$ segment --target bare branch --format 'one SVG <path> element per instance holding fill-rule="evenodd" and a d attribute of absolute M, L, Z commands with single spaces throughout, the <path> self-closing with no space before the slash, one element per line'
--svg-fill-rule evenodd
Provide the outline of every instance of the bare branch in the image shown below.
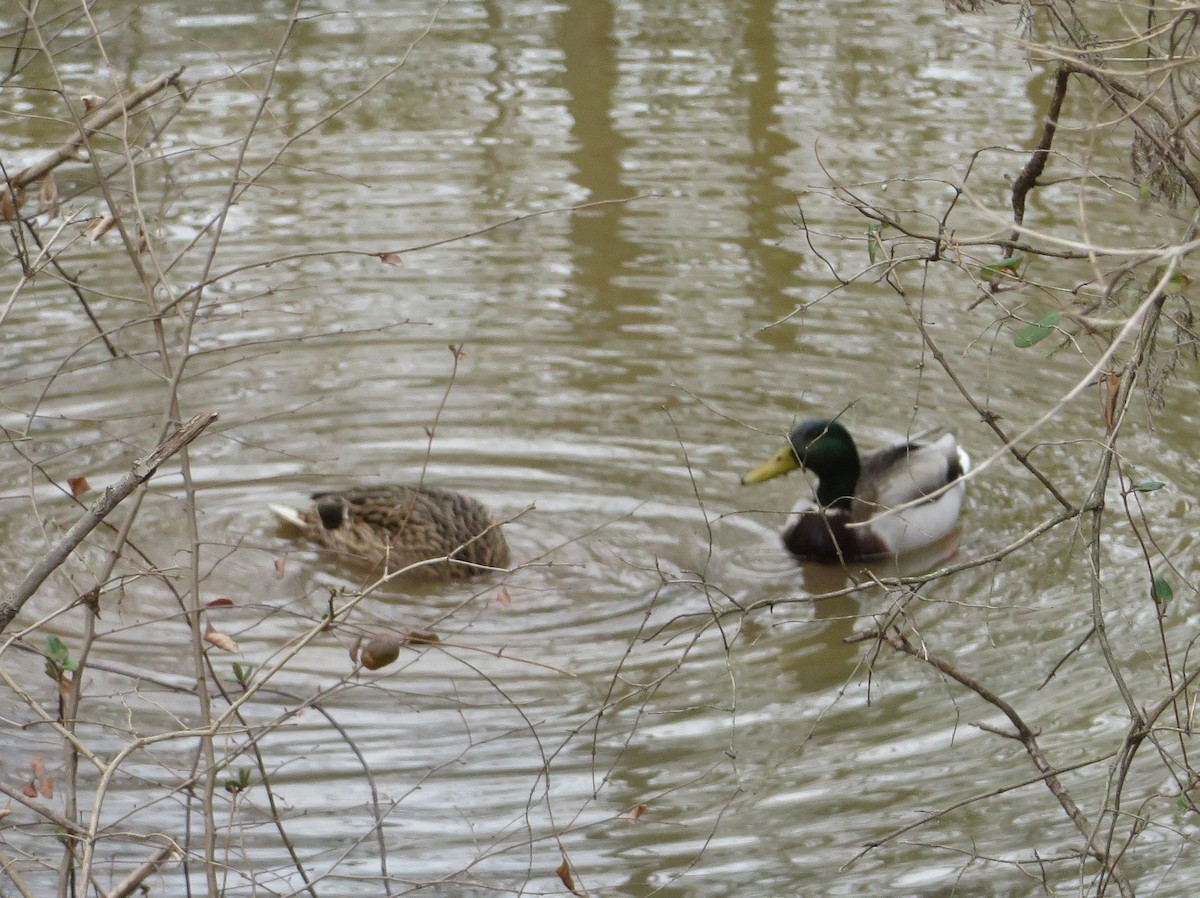
<path fill-rule="evenodd" d="M 196 415 L 149 454 L 134 461 L 129 472 L 116 483 L 106 488 L 103 494 L 48 553 L 40 559 L 16 588 L 0 602 L 0 634 L 4 631 L 28 600 L 52 572 L 58 568 L 92 530 L 114 509 L 139 486 L 149 480 L 164 461 L 197 438 L 219 416 L 214 411 Z"/>

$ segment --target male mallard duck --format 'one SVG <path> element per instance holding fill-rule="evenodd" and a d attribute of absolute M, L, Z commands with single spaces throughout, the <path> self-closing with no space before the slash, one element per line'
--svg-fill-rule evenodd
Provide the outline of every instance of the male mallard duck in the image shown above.
<path fill-rule="evenodd" d="M 271 504 L 270 509 L 280 519 L 302 530 L 306 536 L 325 547 L 393 572 L 418 562 L 439 558 L 450 558 L 419 570 L 446 578 L 465 578 L 489 569 L 508 567 L 510 558 L 509 547 L 499 524 L 479 501 L 451 490 L 428 486 L 382 485 L 313 493 L 314 507 L 306 512 Z"/>
<path fill-rule="evenodd" d="M 772 458 L 743 477 L 743 484 L 758 483 L 803 467 L 817 475 L 816 510 L 806 500 L 795 508 L 796 518 L 781 535 L 786 548 L 800 559 L 824 561 L 865 561 L 911 552 L 933 545 L 952 533 L 956 528 L 965 491 L 961 476 L 969 470 L 970 461 L 952 433 L 931 432 L 860 456 L 849 432 L 835 420 L 812 420 L 794 427 L 787 445 Z M 916 501 L 915 505 L 890 514 L 887 510 Z M 948 490 L 929 496 L 950 484 Z"/>

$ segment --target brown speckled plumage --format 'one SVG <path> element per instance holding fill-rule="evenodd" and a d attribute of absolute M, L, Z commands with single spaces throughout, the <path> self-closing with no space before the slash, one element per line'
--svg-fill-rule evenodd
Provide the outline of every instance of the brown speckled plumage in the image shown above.
<path fill-rule="evenodd" d="M 510 558 L 509 547 L 499 524 L 479 501 L 451 490 L 428 486 L 384 485 L 314 493 L 314 508 L 298 513 L 292 521 L 300 526 L 307 536 L 325 547 L 392 572 L 416 563 L 447 556 L 451 559 L 419 568 L 422 573 L 445 578 L 464 578 L 495 568 L 507 568 Z"/>

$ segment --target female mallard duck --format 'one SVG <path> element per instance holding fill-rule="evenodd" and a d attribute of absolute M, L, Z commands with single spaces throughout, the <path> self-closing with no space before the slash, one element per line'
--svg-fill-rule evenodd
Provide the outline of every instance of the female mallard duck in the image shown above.
<path fill-rule="evenodd" d="M 771 459 L 743 477 L 743 484 L 758 483 L 803 467 L 817 475 L 817 509 L 805 500 L 795 509 L 795 518 L 781 535 L 786 548 L 800 559 L 831 562 L 866 561 L 915 551 L 936 544 L 956 530 L 966 485 L 959 479 L 969 470 L 970 460 L 951 433 L 931 432 L 860 456 L 847 429 L 835 420 L 815 420 L 802 423 L 790 433 L 788 444 Z M 893 513 L 890 509 L 916 503 Z"/>
<path fill-rule="evenodd" d="M 281 506 L 269 506 L 279 519 L 302 530 L 306 536 L 325 547 L 388 571 L 396 571 L 420 562 L 445 559 L 418 569 L 447 579 L 464 578 L 490 569 L 507 568 L 510 558 L 509 548 L 500 525 L 479 501 L 451 490 L 428 486 L 382 485 L 313 493 L 314 507 L 304 512 Z"/>

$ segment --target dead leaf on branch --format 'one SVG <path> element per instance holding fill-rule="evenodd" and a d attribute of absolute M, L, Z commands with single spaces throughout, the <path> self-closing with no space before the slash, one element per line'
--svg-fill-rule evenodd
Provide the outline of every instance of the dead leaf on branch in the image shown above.
<path fill-rule="evenodd" d="M 361 665 L 369 670 L 377 670 L 397 660 L 401 646 L 406 642 L 402 637 L 391 634 L 379 634 L 368 640 L 362 648 L 359 658 Z"/>
<path fill-rule="evenodd" d="M 647 805 L 643 804 L 636 805 L 623 815 L 624 819 L 635 822 L 645 813 Z"/>
<path fill-rule="evenodd" d="M 564 855 L 562 862 L 555 872 L 558 876 L 566 888 L 573 894 L 577 896 L 582 896 L 586 894 L 583 890 L 576 888 L 571 874 L 569 862 Z"/>
<path fill-rule="evenodd" d="M 230 599 L 226 597 L 222 597 L 208 602 L 206 608 L 210 609 L 224 607 L 233 607 L 235 603 Z"/>
<path fill-rule="evenodd" d="M 40 758 L 35 757 L 30 764 L 32 775 L 31 779 L 22 789 L 23 794 L 30 798 L 36 798 L 40 794 L 44 799 L 49 800 L 53 798 L 54 790 L 52 781 L 46 776 L 44 761 Z"/>
<path fill-rule="evenodd" d="M 276 558 L 274 561 L 274 575 L 277 580 L 284 578 L 285 568 L 285 560 L 282 558 Z"/>
<path fill-rule="evenodd" d="M 105 215 L 99 219 L 89 232 L 89 243 L 95 243 L 98 241 L 110 230 L 115 226 L 117 220 L 115 216 L 110 213 Z"/>
<path fill-rule="evenodd" d="M 436 634 L 430 631 L 420 631 L 408 629 L 404 634 L 404 639 L 406 644 L 415 645 L 434 645 L 439 644 L 443 641 Z"/>
<path fill-rule="evenodd" d="M 52 172 L 43 178 L 39 185 L 39 215 L 44 215 L 52 219 L 59 215 L 59 196 L 56 181 Z"/>
<path fill-rule="evenodd" d="M 240 649 L 235 640 L 227 634 L 215 630 L 210 621 L 204 635 L 205 641 L 222 650 L 231 653 L 240 653 Z"/>
<path fill-rule="evenodd" d="M 1106 432 L 1111 432 L 1117 415 L 1117 405 L 1120 383 L 1120 377 L 1111 371 L 1103 374 L 1100 381 L 1102 389 L 1101 402 L 1102 416 Z"/>
<path fill-rule="evenodd" d="M 356 639 L 350 649 L 351 660 L 370 670 L 376 670 L 386 666 L 397 660 L 401 648 L 405 646 L 441 644 L 441 639 L 434 632 L 406 629 L 402 634 L 389 633 L 377 634 L 365 640 L 361 636 Z"/>
<path fill-rule="evenodd" d="M 7 221 L 11 221 L 17 218 L 18 211 L 23 202 L 24 190 L 18 187 L 15 191 L 6 186 L 0 190 L 0 219 Z"/>
<path fill-rule="evenodd" d="M 403 259 L 401 254 L 392 252 L 393 253 L 384 253 L 379 255 L 379 259 L 383 264 L 398 267 L 404 267 Z"/>
<path fill-rule="evenodd" d="M 99 95 L 91 94 L 84 94 L 80 98 L 84 105 L 85 115 L 98 108 L 105 103 L 105 99 Z"/>
<path fill-rule="evenodd" d="M 512 599 L 507 587 L 501 586 L 497 592 L 496 601 L 501 607 L 510 608 L 512 604 Z"/>
<path fill-rule="evenodd" d="M 98 618 L 101 616 L 99 599 L 101 587 L 97 586 L 78 597 L 78 602 L 86 607 Z"/>
<path fill-rule="evenodd" d="M 74 498 L 78 498 L 91 490 L 90 486 L 86 478 L 82 476 L 68 478 L 68 485 Z"/>

